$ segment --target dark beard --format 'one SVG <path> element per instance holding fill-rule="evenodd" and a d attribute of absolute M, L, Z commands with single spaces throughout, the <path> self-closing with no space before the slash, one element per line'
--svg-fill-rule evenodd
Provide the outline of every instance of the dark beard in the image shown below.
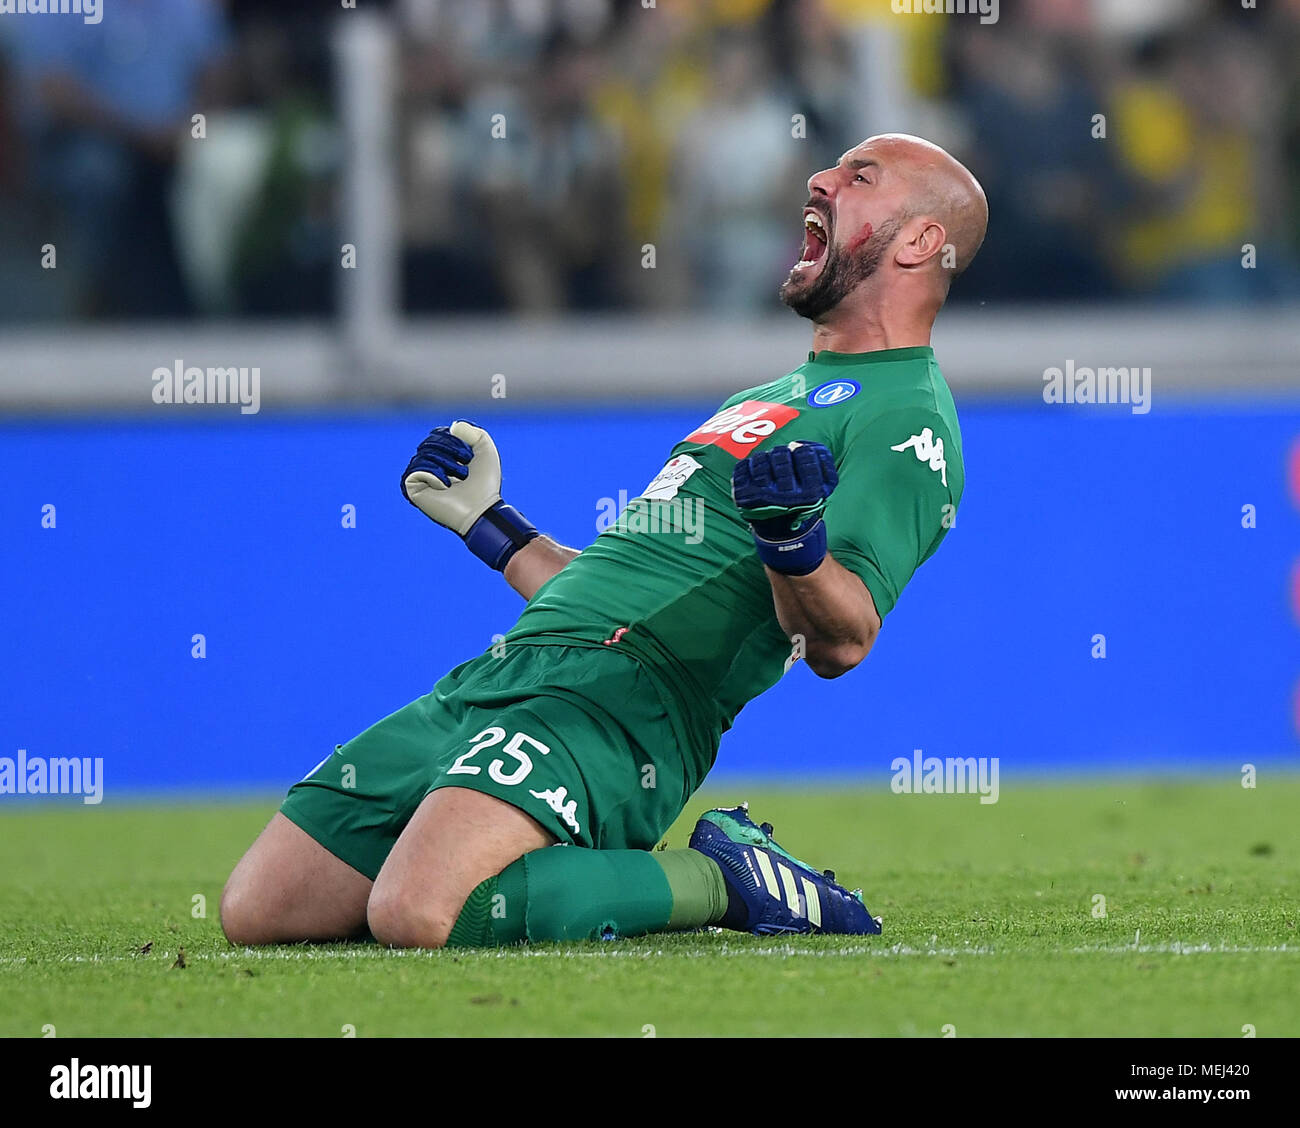
<path fill-rule="evenodd" d="M 862 282 L 877 270 L 885 251 L 901 228 L 901 220 L 890 220 L 872 234 L 865 243 L 852 254 L 841 254 L 838 249 L 828 246 L 826 251 L 827 261 L 817 279 L 808 288 L 800 289 L 788 279 L 780 288 L 779 298 L 798 315 L 815 321 L 834 308 Z"/>

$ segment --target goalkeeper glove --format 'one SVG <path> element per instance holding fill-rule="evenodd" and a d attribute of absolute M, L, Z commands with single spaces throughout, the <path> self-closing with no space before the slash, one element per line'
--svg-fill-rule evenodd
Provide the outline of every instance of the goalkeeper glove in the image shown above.
<path fill-rule="evenodd" d="M 732 476 L 733 499 L 750 526 L 760 560 L 771 569 L 787 575 L 807 575 L 819 566 L 827 553 L 827 536 L 823 516 L 827 499 L 839 481 L 831 452 L 823 444 L 795 442 L 753 454 L 737 463 Z"/>
<path fill-rule="evenodd" d="M 497 571 L 502 571 L 514 553 L 539 535 L 535 527 L 515 509 L 501 500 L 501 466 L 497 449 L 487 432 L 469 421 L 456 421 L 450 426 L 435 427 L 420 445 L 401 476 L 402 495 L 431 519 L 461 536 L 469 550 Z"/>

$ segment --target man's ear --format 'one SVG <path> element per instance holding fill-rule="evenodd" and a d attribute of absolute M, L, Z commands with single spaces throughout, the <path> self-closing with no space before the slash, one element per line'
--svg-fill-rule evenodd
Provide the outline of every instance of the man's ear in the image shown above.
<path fill-rule="evenodd" d="M 900 246 L 895 257 L 896 264 L 906 268 L 921 266 L 941 252 L 946 242 L 946 231 L 942 224 L 933 219 L 919 218 L 913 221 L 915 228 L 909 227 L 909 237 Z"/>

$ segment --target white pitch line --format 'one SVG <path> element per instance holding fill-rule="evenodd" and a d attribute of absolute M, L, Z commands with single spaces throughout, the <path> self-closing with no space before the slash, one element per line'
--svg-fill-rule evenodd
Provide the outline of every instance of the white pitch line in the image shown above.
<path fill-rule="evenodd" d="M 1000 949 L 985 946 L 956 948 L 915 948 L 900 944 L 882 948 L 840 946 L 826 949 L 807 949 L 786 945 L 778 947 L 734 947 L 724 943 L 717 947 L 644 950 L 618 947 L 616 942 L 600 949 L 568 950 L 552 948 L 516 948 L 491 950 L 456 949 L 455 958 L 462 960 L 521 959 L 604 959 L 709 958 L 713 957 L 816 958 L 997 957 L 1079 955 L 1163 954 L 1168 955 L 1275 954 L 1300 952 L 1300 945 L 1268 945 L 1188 944 L 1175 941 L 1170 943 L 1080 946 L 1042 950 Z M 410 959 L 446 959 L 443 953 L 428 950 L 363 947 L 336 951 L 319 949 L 288 950 L 245 949 L 216 953 L 188 953 L 186 962 L 219 962 L 232 960 L 303 961 Z M 0 957 L 0 965 L 60 963 L 98 963 L 157 962 L 175 955 L 169 951 L 160 951 L 151 958 L 138 955 L 79 955 L 50 958 Z"/>

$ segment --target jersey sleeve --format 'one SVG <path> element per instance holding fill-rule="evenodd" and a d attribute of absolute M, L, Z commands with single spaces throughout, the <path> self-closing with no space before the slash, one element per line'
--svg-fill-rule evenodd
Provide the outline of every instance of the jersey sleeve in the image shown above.
<path fill-rule="evenodd" d="M 881 620 L 890 612 L 916 569 L 936 550 L 953 523 L 965 481 L 959 446 L 941 416 L 929 410 L 897 410 L 879 417 L 849 437 L 838 462 L 839 484 L 829 499 L 825 513 L 829 551 L 841 565 L 858 575 L 870 592 Z"/>

